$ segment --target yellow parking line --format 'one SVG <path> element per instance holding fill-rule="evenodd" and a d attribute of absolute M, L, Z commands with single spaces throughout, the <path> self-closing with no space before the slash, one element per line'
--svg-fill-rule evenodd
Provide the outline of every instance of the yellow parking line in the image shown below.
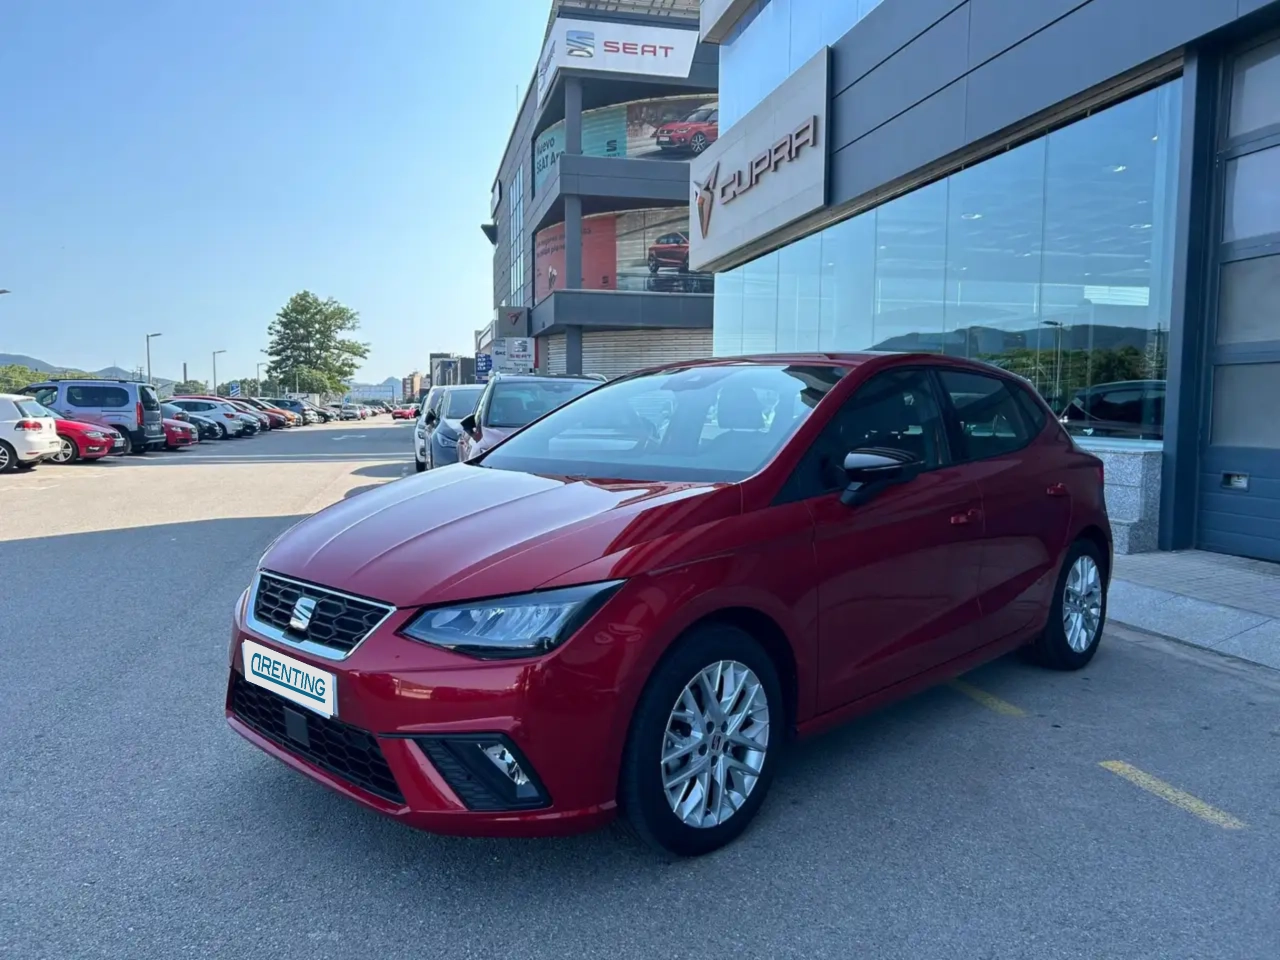
<path fill-rule="evenodd" d="M 1137 786 L 1202 819 L 1225 829 L 1235 830 L 1245 828 L 1246 824 L 1227 813 L 1214 807 L 1192 795 L 1178 789 L 1169 784 L 1122 761 L 1101 761 L 1100 766 L 1122 777 Z"/>
<path fill-rule="evenodd" d="M 1020 708 L 989 693 L 960 680 L 953 680 L 947 685 L 951 688 L 996 713 L 1006 716 L 1020 717 L 1025 715 L 1024 711 Z"/>

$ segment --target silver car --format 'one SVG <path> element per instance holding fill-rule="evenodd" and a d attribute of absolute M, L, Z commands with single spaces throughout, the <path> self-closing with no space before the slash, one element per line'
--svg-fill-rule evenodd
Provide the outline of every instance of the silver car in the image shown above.
<path fill-rule="evenodd" d="M 245 431 L 245 415 L 228 403 L 207 398 L 172 397 L 167 401 L 189 413 L 199 415 L 211 420 L 219 427 L 220 439 L 242 436 Z"/>

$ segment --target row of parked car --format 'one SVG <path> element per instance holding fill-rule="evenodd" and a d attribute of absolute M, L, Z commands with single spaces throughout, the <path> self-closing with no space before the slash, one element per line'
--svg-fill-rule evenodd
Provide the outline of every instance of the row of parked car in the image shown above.
<path fill-rule="evenodd" d="M 139 454 L 152 449 L 179 450 L 204 440 L 224 440 L 339 419 L 342 412 L 297 399 L 258 397 L 227 398 L 209 395 L 181 395 L 162 401 L 152 385 L 134 380 L 60 379 L 29 385 L 19 394 L 0 394 L 0 472 L 29 468 L 43 461 L 62 463 L 98 459 L 115 454 Z"/>

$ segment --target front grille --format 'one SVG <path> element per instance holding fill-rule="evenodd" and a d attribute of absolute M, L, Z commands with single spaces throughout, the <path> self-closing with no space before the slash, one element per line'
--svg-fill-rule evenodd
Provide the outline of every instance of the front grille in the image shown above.
<path fill-rule="evenodd" d="M 404 798 L 374 736 L 367 732 L 332 718 L 326 718 L 294 705 L 276 694 L 250 683 L 237 672 L 232 671 L 231 710 L 241 722 L 275 744 L 354 785 L 394 803 L 403 804 Z M 292 711 L 306 725 L 306 743 L 289 735 L 285 709 Z"/>
<path fill-rule="evenodd" d="M 291 639 L 307 640 L 345 654 L 355 648 L 394 608 L 371 601 L 354 599 L 319 587 L 284 579 L 268 573 L 259 574 L 254 613 L 256 618 L 281 630 Z M 316 605 L 306 631 L 291 630 L 289 624 L 298 600 L 305 597 L 315 601 Z"/>

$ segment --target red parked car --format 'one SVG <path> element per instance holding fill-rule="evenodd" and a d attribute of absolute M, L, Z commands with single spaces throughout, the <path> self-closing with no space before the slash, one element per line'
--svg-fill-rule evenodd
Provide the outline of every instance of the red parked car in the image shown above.
<path fill-rule="evenodd" d="M 416 420 L 418 415 L 418 408 L 415 406 L 397 406 L 391 410 L 392 419 L 397 420 Z"/>
<path fill-rule="evenodd" d="M 677 232 L 659 236 L 655 243 L 648 248 L 648 268 L 651 274 L 657 274 L 662 267 L 675 268 L 682 272 L 687 272 L 689 263 L 689 240 L 686 234 Z"/>
<path fill-rule="evenodd" d="M 164 418 L 162 422 L 165 438 L 165 448 L 171 450 L 176 450 L 199 442 L 198 433 L 196 427 L 189 423 L 171 418 Z"/>
<path fill-rule="evenodd" d="M 718 138 L 718 103 L 703 106 L 693 111 L 684 120 L 663 124 L 654 132 L 655 142 L 663 151 L 688 151 L 699 155 Z"/>
<path fill-rule="evenodd" d="M 363 805 L 423 829 L 460 834 L 531 835 L 593 828 L 622 812 L 645 840 L 676 854 L 702 854 L 733 840 L 756 815 L 791 736 L 812 734 L 1021 647 L 1051 669 L 1077 669 L 1091 661 L 1101 637 L 1112 556 L 1101 461 L 1078 447 L 1026 381 L 985 364 L 931 355 L 787 355 L 674 365 L 609 382 L 535 421 L 471 463 L 443 467 L 338 503 L 291 528 L 272 545 L 235 610 L 226 711 L 231 727 L 268 753 Z"/>
<path fill-rule="evenodd" d="M 80 460 L 96 460 L 110 455 L 116 450 L 123 448 L 123 440 L 119 433 L 112 428 L 101 424 L 57 418 L 56 427 L 61 446 L 60 451 L 49 459 L 55 463 L 70 463 Z"/>

